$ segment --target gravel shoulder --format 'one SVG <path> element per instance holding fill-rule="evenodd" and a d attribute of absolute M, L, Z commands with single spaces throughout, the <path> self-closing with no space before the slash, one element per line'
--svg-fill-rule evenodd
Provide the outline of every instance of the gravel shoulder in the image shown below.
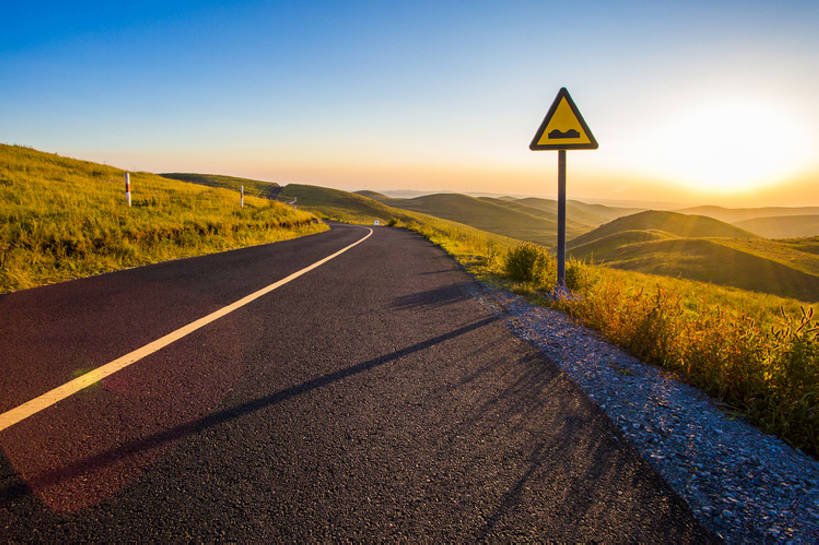
<path fill-rule="evenodd" d="M 819 537 L 819 463 L 774 436 L 763 433 L 743 420 L 728 414 L 702 392 L 631 356 L 604 340 L 595 332 L 573 323 L 569 317 L 558 311 L 532 305 L 514 294 L 484 286 L 474 293 L 480 303 L 505 319 L 515 335 L 533 345 L 568 374 L 587 396 L 605 412 L 614 424 L 677 493 L 687 502 L 700 523 L 728 543 L 818 543 Z"/>

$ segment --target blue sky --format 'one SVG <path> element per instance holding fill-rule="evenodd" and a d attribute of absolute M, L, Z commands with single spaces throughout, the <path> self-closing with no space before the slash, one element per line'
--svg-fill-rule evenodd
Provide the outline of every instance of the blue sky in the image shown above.
<path fill-rule="evenodd" d="M 570 152 L 570 195 L 631 199 L 656 198 L 745 202 L 767 189 L 800 205 L 819 196 L 809 191 L 819 183 L 819 2 L 602 2 L 572 3 L 528 2 L 231 2 L 78 3 L 4 5 L 0 33 L 0 140 L 137 170 L 214 172 L 346 188 L 444 190 L 550 194 L 556 153 L 528 151 L 528 143 L 559 88 L 566 85 L 601 145 L 597 151 Z M 765 119 L 765 128 L 745 120 Z"/>

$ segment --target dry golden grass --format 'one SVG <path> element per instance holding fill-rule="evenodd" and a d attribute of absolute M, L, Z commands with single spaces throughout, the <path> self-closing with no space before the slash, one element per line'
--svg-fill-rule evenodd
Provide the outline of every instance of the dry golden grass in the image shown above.
<path fill-rule="evenodd" d="M 147 173 L 132 173 L 132 208 L 127 206 L 124 196 L 124 171 L 95 163 L 80 161 L 17 146 L 0 145 L 0 293 L 176 258 L 194 256 L 300 236 L 327 229 L 313 215 L 272 201 L 246 196 L 244 209 L 239 207 L 239 195 L 234 192 L 171 180 Z"/>

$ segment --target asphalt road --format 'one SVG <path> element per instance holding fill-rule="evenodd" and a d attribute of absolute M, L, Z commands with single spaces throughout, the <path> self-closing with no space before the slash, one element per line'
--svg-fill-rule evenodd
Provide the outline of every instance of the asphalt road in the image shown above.
<path fill-rule="evenodd" d="M 469 298 L 471 279 L 443 252 L 412 232 L 377 227 L 369 239 L 331 261 L 92 386 L 0 432 L 0 542 L 225 542 L 254 543 L 324 541 L 495 542 L 521 541 L 682 543 L 711 541 L 686 506 L 619 435 L 610 423 L 555 366 L 529 345 L 513 337 L 504 322 Z M 333 231 L 296 240 L 151 266 L 0 296 L 0 413 L 18 405 L 323 258 L 367 234 L 363 227 L 335 226 Z"/>

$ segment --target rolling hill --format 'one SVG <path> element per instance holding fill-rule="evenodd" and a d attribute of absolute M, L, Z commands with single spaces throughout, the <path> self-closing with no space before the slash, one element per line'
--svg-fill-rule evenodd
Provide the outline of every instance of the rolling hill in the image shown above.
<path fill-rule="evenodd" d="M 375 191 L 365 190 L 361 190 L 353 193 L 375 200 L 382 201 L 387 201 L 391 199 L 391 197 Z"/>
<path fill-rule="evenodd" d="M 815 215 L 819 215 L 819 207 L 772 207 L 750 208 L 727 208 L 716 206 L 699 206 L 677 210 L 678 213 L 688 214 L 704 215 L 730 223 L 734 223 L 757 218 L 772 217 Z"/>
<path fill-rule="evenodd" d="M 223 175 L 188 173 L 162 173 L 161 176 L 166 178 L 203 185 L 228 189 L 238 192 L 242 186 L 246 195 L 275 200 L 281 187 L 277 183 Z"/>
<path fill-rule="evenodd" d="M 393 199 L 386 201 L 390 206 L 427 214 L 472 226 L 485 231 L 551 246 L 556 245 L 556 215 L 543 212 L 533 208 L 527 209 L 519 203 L 485 197 L 477 198 L 461 194 L 435 194 L 408 199 Z M 589 230 L 591 226 L 567 218 L 567 239 Z"/>
<path fill-rule="evenodd" d="M 296 184 L 290 184 L 283 187 L 279 195 L 279 200 L 290 201 L 296 199 L 296 206 L 305 208 L 329 219 L 370 223 L 377 219 L 382 222 L 386 222 L 393 218 L 408 220 L 412 219 L 400 211 L 368 197 L 358 194 L 335 189 L 316 186 Z"/>
<path fill-rule="evenodd" d="M 766 217 L 761 217 L 735 222 L 734 225 L 767 238 L 786 238 L 805 237 L 819 235 L 819 214 L 815 215 L 797 215 Z"/>
<path fill-rule="evenodd" d="M 587 244 L 597 239 L 623 231 L 646 230 L 663 232 L 673 236 L 687 237 L 758 238 L 756 235 L 729 224 L 710 217 L 694 215 L 689 215 L 673 212 L 649 210 L 618 218 L 593 230 L 571 240 L 568 246 L 573 247 Z"/>
<path fill-rule="evenodd" d="M 703 216 L 689 216 L 672 212 L 647 211 L 617 219 L 570 241 L 569 252 L 574 257 L 621 269 L 701 281 L 794 298 L 810 302 L 819 301 L 819 257 L 803 249 L 798 242 L 788 243 L 765 239 L 726 223 Z"/>
<path fill-rule="evenodd" d="M 567 200 L 567 218 L 571 218 L 575 221 L 588 225 L 597 226 L 617 218 L 633 214 L 642 210 L 635 208 L 628 208 L 614 207 L 598 204 L 591 204 L 576 200 Z M 516 202 L 546 212 L 557 215 L 557 201 L 555 200 L 531 197 L 527 198 L 517 199 Z"/>
<path fill-rule="evenodd" d="M 375 191 L 362 190 L 355 193 L 394 207 L 435 216 L 475 227 L 482 230 L 552 247 L 556 246 L 557 216 L 557 201 L 539 198 L 490 197 L 486 196 L 477 197 L 461 194 L 443 193 L 407 198 L 393 198 Z M 567 238 L 572 238 L 590 230 L 612 219 L 638 211 L 637 209 L 618 208 L 569 200 L 567 204 Z"/>

